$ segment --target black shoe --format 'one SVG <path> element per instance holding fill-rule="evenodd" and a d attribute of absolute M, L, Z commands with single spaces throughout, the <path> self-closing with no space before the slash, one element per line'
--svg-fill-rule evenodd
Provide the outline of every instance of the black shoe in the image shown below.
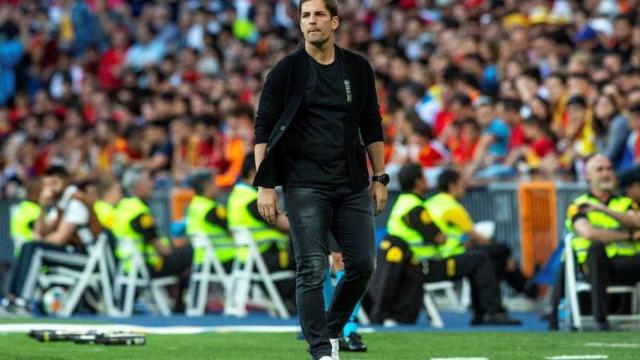
<path fill-rule="evenodd" d="M 354 332 L 347 337 L 339 339 L 340 351 L 349 352 L 366 352 L 368 347 L 364 344 L 360 335 Z"/>
<path fill-rule="evenodd" d="M 495 313 L 486 314 L 483 318 L 481 323 L 474 324 L 472 319 L 472 325 L 494 325 L 515 326 L 523 324 L 520 320 L 512 318 L 505 312 L 497 312 Z"/>

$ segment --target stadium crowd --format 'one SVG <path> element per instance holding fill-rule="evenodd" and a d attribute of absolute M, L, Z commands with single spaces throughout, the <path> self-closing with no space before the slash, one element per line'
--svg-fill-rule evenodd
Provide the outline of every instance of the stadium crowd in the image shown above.
<path fill-rule="evenodd" d="M 153 256 L 152 276 L 185 273 L 194 255 L 190 246 L 176 246 L 156 232 L 155 222 L 147 203 L 152 189 L 162 191 L 189 185 L 197 195 L 187 215 L 200 220 L 193 231 L 217 231 L 230 244 L 228 229 L 235 224 L 252 228 L 265 225 L 257 210 L 253 176 L 254 114 L 265 75 L 278 60 L 295 49 L 301 42 L 296 1 L 188 1 L 56 0 L 52 1 L 5 1 L 0 4 L 0 131 L 2 196 L 26 198 L 46 209 L 20 212 L 35 216 L 16 229 L 56 245 L 28 244 L 16 258 L 18 269 L 9 292 L 16 299 L 34 292 L 27 280 L 36 248 L 64 253 L 67 243 L 81 248 L 97 236 L 91 225 L 111 230 L 116 237 L 142 239 Z M 414 204 L 430 184 L 438 184 L 442 204 L 432 202 L 431 213 L 449 207 L 465 215 L 458 201 L 464 194 L 464 184 L 499 179 L 585 179 L 587 158 L 597 153 L 605 154 L 617 171 L 632 168 L 640 161 L 640 26 L 636 0 L 548 1 L 482 0 L 344 0 L 340 5 L 341 24 L 337 32 L 337 44 L 364 53 L 374 70 L 385 131 L 385 160 L 388 172 L 399 175 L 402 191 L 415 193 L 404 206 L 408 212 L 418 206 L 414 223 L 435 239 L 448 226 L 435 217 L 428 230 L 421 205 Z M 510 257 L 510 249 L 488 250 L 489 239 L 473 234 L 478 247 L 464 275 L 495 285 L 503 278 L 518 292 L 534 298 L 538 295 Z M 271 269 L 290 269 L 286 245 L 288 221 L 282 218 L 276 229 L 265 229 L 265 238 L 283 240 L 260 249 Z M 491 312 L 473 320 L 477 323 L 516 324 L 503 311 L 496 285 L 476 306 Z M 219 190 L 230 193 L 226 209 L 213 201 Z M 444 181 L 426 181 L 420 172 L 434 175 L 445 166 Z M 399 209 L 396 228 L 400 238 L 409 233 Z M 461 257 L 466 250 L 456 242 L 444 258 Z M 439 280 L 453 278 L 442 261 L 442 276 L 431 275 Z M 470 217 L 464 224 L 465 233 L 474 231 Z M 95 199 L 102 199 L 105 213 L 96 208 Z M 121 201 L 123 189 L 129 197 Z"/>
<path fill-rule="evenodd" d="M 2 149 L 2 188 L 4 195 L 22 195 L 21 186 L 38 177 L 52 164 L 63 164 L 77 181 L 120 176 L 125 167 L 138 163 L 152 172 L 157 189 L 180 185 L 188 173 L 201 168 L 214 169 L 218 186 L 229 189 L 238 177 L 243 157 L 253 146 L 252 120 L 264 76 L 275 62 L 300 44 L 295 1 L 80 1 L 6 1 L 0 8 L 0 134 Z M 605 153 L 619 170 L 634 165 L 640 156 L 637 133 L 640 110 L 640 24 L 636 24 L 637 1 L 543 1 L 349 0 L 341 4 L 338 44 L 365 53 L 375 71 L 386 132 L 386 161 L 391 172 L 407 162 L 417 162 L 427 170 L 454 164 L 470 179 L 515 178 L 528 175 L 565 179 L 583 179 L 583 160 L 598 151 Z"/>

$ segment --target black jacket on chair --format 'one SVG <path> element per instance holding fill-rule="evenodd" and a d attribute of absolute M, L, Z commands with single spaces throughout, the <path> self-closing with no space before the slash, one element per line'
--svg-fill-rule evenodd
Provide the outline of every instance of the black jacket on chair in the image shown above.
<path fill-rule="evenodd" d="M 254 182 L 254 186 L 271 187 L 279 186 L 276 170 L 278 143 L 293 121 L 304 97 L 309 72 L 307 54 L 303 47 L 281 59 L 268 74 L 263 87 L 256 118 L 255 131 L 255 144 L 267 143 L 265 158 L 258 169 Z M 347 153 L 347 165 L 352 189 L 356 191 L 365 188 L 369 183 L 365 147 L 372 143 L 384 140 L 373 72 L 367 60 L 362 56 L 336 46 L 336 56 L 341 58 L 344 64 L 347 81 L 347 94 L 352 96 L 345 126 L 347 144 L 345 148 Z"/>

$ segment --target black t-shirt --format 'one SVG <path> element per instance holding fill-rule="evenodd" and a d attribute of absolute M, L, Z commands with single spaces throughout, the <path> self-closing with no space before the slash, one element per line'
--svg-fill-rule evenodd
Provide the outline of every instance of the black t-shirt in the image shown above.
<path fill-rule="evenodd" d="M 346 81 L 344 66 L 338 55 L 332 64 L 326 65 L 320 64 L 308 56 L 309 76 L 304 100 L 283 140 L 283 144 L 280 148 L 280 157 L 281 161 L 278 165 L 278 175 L 284 187 L 306 187 L 328 189 L 350 184 L 347 168 L 345 146 L 345 121 L 350 106 L 347 97 L 352 95 L 346 91 L 349 85 Z"/>

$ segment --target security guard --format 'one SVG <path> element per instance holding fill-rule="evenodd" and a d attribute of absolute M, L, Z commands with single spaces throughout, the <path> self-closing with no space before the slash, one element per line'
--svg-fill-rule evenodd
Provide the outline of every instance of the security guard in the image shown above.
<path fill-rule="evenodd" d="M 34 240 L 34 226 L 42 211 L 40 206 L 37 201 L 39 196 L 40 188 L 40 184 L 37 182 L 32 182 L 27 184 L 27 197 L 19 203 L 12 214 L 10 222 L 10 232 L 14 245 L 14 257 L 17 259 L 19 255 L 22 244 Z"/>
<path fill-rule="evenodd" d="M 430 197 L 425 204 L 432 216 L 434 221 L 446 236 L 446 242 L 437 248 L 441 257 L 445 258 L 465 253 L 469 247 L 487 252 L 491 258 L 497 278 L 506 281 L 515 291 L 533 299 L 537 296 L 537 287 L 526 278 L 511 255 L 511 249 L 505 244 L 492 243 L 489 239 L 474 230 L 472 218 L 460 202 L 465 193 L 465 185 L 460 173 L 456 170 L 448 168 L 443 170 L 438 177 L 437 184 L 438 193 Z"/>
<path fill-rule="evenodd" d="M 224 205 L 218 203 L 214 200 L 217 194 L 217 187 L 210 172 L 203 172 L 191 176 L 188 181 L 189 185 L 195 193 L 187 209 L 186 216 L 186 234 L 191 237 L 195 235 L 204 235 L 208 237 L 214 246 L 216 255 L 220 262 L 229 270 L 232 262 L 235 256 L 234 242 L 228 231 L 227 224 L 227 213 Z M 204 260 L 204 249 L 200 248 L 194 248 L 194 265 L 201 265 Z"/>
<path fill-rule="evenodd" d="M 127 170 L 123 177 L 123 187 L 132 196 L 123 199 L 116 205 L 116 220 L 112 231 L 118 242 L 116 253 L 119 261 L 124 261 L 125 270 L 130 269 L 131 265 L 130 253 L 122 243 L 123 238 L 133 240 L 137 249 L 144 257 L 148 268 L 152 277 L 160 277 L 170 275 L 178 275 L 181 280 L 176 301 L 176 310 L 179 311 L 183 306 L 181 293 L 186 283 L 192 259 L 192 248 L 189 244 L 179 247 L 173 246 L 169 240 L 158 236 L 151 210 L 144 200 L 149 200 L 153 188 L 153 184 L 148 171 L 141 168 L 134 167 Z"/>
<path fill-rule="evenodd" d="M 252 185 L 256 173 L 253 153 L 248 153 L 244 159 L 241 172 L 241 178 L 232 189 L 227 202 L 229 228 L 247 228 L 251 230 L 254 240 L 259 243 L 258 248 L 269 271 L 274 271 L 286 269 L 294 269 L 294 263 L 290 256 L 288 236 L 289 225 L 287 216 L 279 212 L 274 226 L 267 224 L 260 214 L 257 207 L 257 190 Z M 278 281 L 275 284 L 289 310 L 295 310 L 295 279 Z"/>
<path fill-rule="evenodd" d="M 421 280 L 418 284 L 422 290 L 422 282 L 434 282 L 448 280 L 457 280 L 467 276 L 471 283 L 474 313 L 473 325 L 489 324 L 500 325 L 519 325 L 520 321 L 509 317 L 501 303 L 500 294 L 490 258 L 486 252 L 476 250 L 443 256 L 438 248 L 445 244 L 445 237 L 441 230 L 432 219 L 430 212 L 424 205 L 423 197 L 429 187 L 419 164 L 407 164 L 399 172 L 400 184 L 403 192 L 396 201 L 393 207 L 387 224 L 388 238 L 381 243 L 381 252 L 379 256 L 379 272 L 384 263 L 404 263 L 406 278 L 415 286 L 415 279 Z M 384 292 L 394 299 L 377 299 L 383 303 L 394 305 L 397 301 L 404 301 L 387 288 Z M 398 240 L 407 244 L 410 255 L 406 254 Z M 416 299 L 419 303 L 421 295 Z"/>
<path fill-rule="evenodd" d="M 123 197 L 123 192 L 121 184 L 116 179 L 108 181 L 98 181 L 95 185 L 97 198 L 93 204 L 93 209 L 99 221 L 103 228 L 111 232 L 116 220 L 116 206 Z"/>
<path fill-rule="evenodd" d="M 600 330 L 609 330 L 609 325 L 607 321 L 608 307 L 607 286 L 611 284 L 633 284 L 640 281 L 640 258 L 635 247 L 638 243 L 634 234 L 640 227 L 640 217 L 637 204 L 627 196 L 615 196 L 617 184 L 610 159 L 598 153 L 586 163 L 586 175 L 590 185 L 590 192 L 575 199 L 568 208 L 566 225 L 568 230 L 576 235 L 572 242 L 577 264 L 586 275 L 592 287 L 591 296 L 593 312 Z"/>

